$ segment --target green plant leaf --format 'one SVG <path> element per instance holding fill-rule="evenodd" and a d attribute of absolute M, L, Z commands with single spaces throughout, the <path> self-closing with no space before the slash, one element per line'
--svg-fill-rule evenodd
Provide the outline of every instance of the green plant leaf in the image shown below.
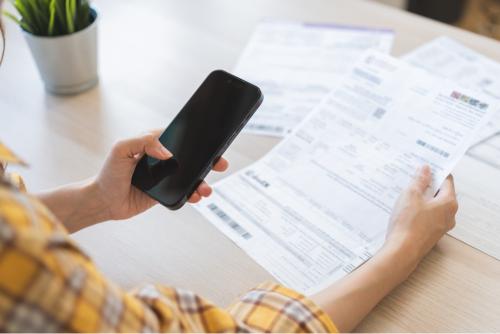
<path fill-rule="evenodd" d="M 56 20 L 58 29 L 57 34 L 60 35 L 67 33 L 66 18 L 65 10 L 64 9 L 64 1 L 66 0 L 56 0 Z"/>
<path fill-rule="evenodd" d="M 26 31 L 30 33 L 33 33 L 33 31 L 31 27 L 25 22 L 22 21 L 13 14 L 7 11 L 3 10 L 2 13 L 3 15 L 12 20 Z"/>
<path fill-rule="evenodd" d="M 25 25 L 29 25 L 31 27 L 30 32 L 34 33 L 35 35 L 38 30 L 37 26 L 32 14 L 31 13 L 27 8 L 22 0 L 15 0 L 14 5 L 16 9 L 19 13 L 21 16 L 21 21 L 25 23 Z"/>
<path fill-rule="evenodd" d="M 19 23 L 21 22 L 19 18 L 18 18 L 13 14 L 5 10 L 3 10 L 2 13 L 4 16 L 12 20 L 17 24 L 21 24 Z"/>
<path fill-rule="evenodd" d="M 19 16 L 10 13 L 10 19 L 12 19 L 25 30 L 35 35 L 48 36 L 56 36 L 74 33 L 87 27 L 92 21 L 90 6 L 88 0 L 9 0 L 18 12 Z"/>
<path fill-rule="evenodd" d="M 39 4 L 38 7 L 41 12 L 41 14 L 44 18 L 45 30 L 48 36 L 49 34 L 49 29 L 51 17 L 51 13 L 50 6 L 51 0 L 38 0 Z"/>
<path fill-rule="evenodd" d="M 73 7 L 72 3 L 74 3 L 74 0 L 66 0 L 65 2 L 66 18 L 68 33 L 72 34 L 75 30 L 74 25 L 74 18 L 72 9 Z"/>
<path fill-rule="evenodd" d="M 74 29 L 75 31 L 77 30 L 76 23 L 76 0 L 70 0 L 70 6 L 71 4 L 70 12 L 73 22 Z"/>
<path fill-rule="evenodd" d="M 38 28 L 38 34 L 43 35 L 47 35 L 48 17 L 43 11 L 43 7 L 39 7 L 39 2 L 36 0 L 27 0 L 28 6 L 26 6 L 31 12 Z"/>
<path fill-rule="evenodd" d="M 50 0 L 49 7 L 50 16 L 49 21 L 48 30 L 48 34 L 49 36 L 53 36 L 54 35 L 54 31 L 56 12 L 56 0 Z"/>
<path fill-rule="evenodd" d="M 87 0 L 81 0 L 78 13 L 78 30 L 81 30 L 86 28 L 91 22 L 90 11 L 90 7 Z"/>
<path fill-rule="evenodd" d="M 29 26 L 26 22 L 22 21 L 21 20 L 20 25 L 25 31 L 26 31 L 32 34 L 36 34 L 33 29 L 33 28 Z"/>

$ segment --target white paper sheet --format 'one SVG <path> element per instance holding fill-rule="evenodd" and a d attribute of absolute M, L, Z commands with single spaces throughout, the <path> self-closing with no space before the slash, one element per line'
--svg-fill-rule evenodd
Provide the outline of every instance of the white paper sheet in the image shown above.
<path fill-rule="evenodd" d="M 477 143 L 495 134 L 500 133 L 500 63 L 494 61 L 467 47 L 448 37 L 440 37 L 430 42 L 425 44 L 404 56 L 402 59 L 414 65 L 425 69 L 436 75 L 442 76 L 455 81 L 466 87 L 478 90 L 489 96 L 494 101 L 496 101 L 497 109 L 493 116 L 484 128 L 478 134 L 478 138 L 473 142 Z"/>
<path fill-rule="evenodd" d="M 383 242 L 392 208 L 401 191 L 408 185 L 417 167 L 427 162 L 433 170 L 434 178 L 431 192 L 435 191 L 467 149 L 476 131 L 486 123 L 491 107 L 487 97 L 460 87 L 452 82 L 440 80 L 399 60 L 379 53 L 368 52 L 351 72 L 297 128 L 264 158 L 245 169 L 217 183 L 212 196 L 197 207 L 208 219 L 282 283 L 306 294 L 311 294 L 347 274 L 373 255 Z"/>
<path fill-rule="evenodd" d="M 257 26 L 234 71 L 239 76 L 259 86 L 264 94 L 264 102 L 243 131 L 259 134 L 282 137 L 297 125 L 341 79 L 365 50 L 373 48 L 386 53 L 390 51 L 394 35 L 391 30 L 332 25 L 313 24 L 277 21 L 264 21 Z"/>
<path fill-rule="evenodd" d="M 500 260 L 500 201 L 498 190 L 492 186 L 500 177 L 500 64 L 478 53 L 447 37 L 440 37 L 422 46 L 403 57 L 405 61 L 428 70 L 435 74 L 452 79 L 459 83 L 482 92 L 487 95 L 496 104 L 496 109 L 491 119 L 474 140 L 475 145 L 468 150 L 467 157 L 464 162 L 468 167 L 465 172 L 461 172 L 457 189 L 460 207 L 457 220 L 457 226 L 449 234 L 462 241 Z M 474 159 L 478 164 L 467 159 Z"/>

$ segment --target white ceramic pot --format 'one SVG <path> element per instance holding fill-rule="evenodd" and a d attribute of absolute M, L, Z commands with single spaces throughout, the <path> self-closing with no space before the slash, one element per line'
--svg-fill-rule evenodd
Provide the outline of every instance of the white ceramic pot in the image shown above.
<path fill-rule="evenodd" d="M 91 13 L 94 17 L 93 22 L 86 28 L 72 34 L 54 37 L 48 37 L 36 36 L 24 31 L 25 38 L 34 58 L 41 77 L 48 92 L 56 94 L 74 94 L 82 92 L 96 85 L 98 81 L 97 64 L 97 28 L 98 18 L 96 9 L 91 9 Z"/>

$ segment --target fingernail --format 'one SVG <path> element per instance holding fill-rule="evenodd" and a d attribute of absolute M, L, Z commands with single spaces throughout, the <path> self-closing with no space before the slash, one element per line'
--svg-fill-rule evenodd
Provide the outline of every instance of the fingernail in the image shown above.
<path fill-rule="evenodd" d="M 163 146 L 161 146 L 160 149 L 161 154 L 166 158 L 170 158 L 174 155 L 172 153 Z"/>
<path fill-rule="evenodd" d="M 429 166 L 427 165 L 426 165 L 422 167 L 421 172 L 423 174 L 429 174 L 431 171 Z"/>

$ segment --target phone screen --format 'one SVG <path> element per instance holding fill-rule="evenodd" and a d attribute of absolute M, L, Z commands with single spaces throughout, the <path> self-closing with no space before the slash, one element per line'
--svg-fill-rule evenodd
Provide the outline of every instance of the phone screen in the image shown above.
<path fill-rule="evenodd" d="M 136 167 L 132 182 L 136 186 L 169 208 L 176 208 L 181 207 L 210 170 L 213 165 L 258 107 L 263 99 L 259 88 L 236 77 L 224 71 L 218 70 L 213 72 L 208 76 L 160 137 L 161 143 L 173 153 L 173 158 L 165 161 L 161 161 L 145 155 Z"/>

